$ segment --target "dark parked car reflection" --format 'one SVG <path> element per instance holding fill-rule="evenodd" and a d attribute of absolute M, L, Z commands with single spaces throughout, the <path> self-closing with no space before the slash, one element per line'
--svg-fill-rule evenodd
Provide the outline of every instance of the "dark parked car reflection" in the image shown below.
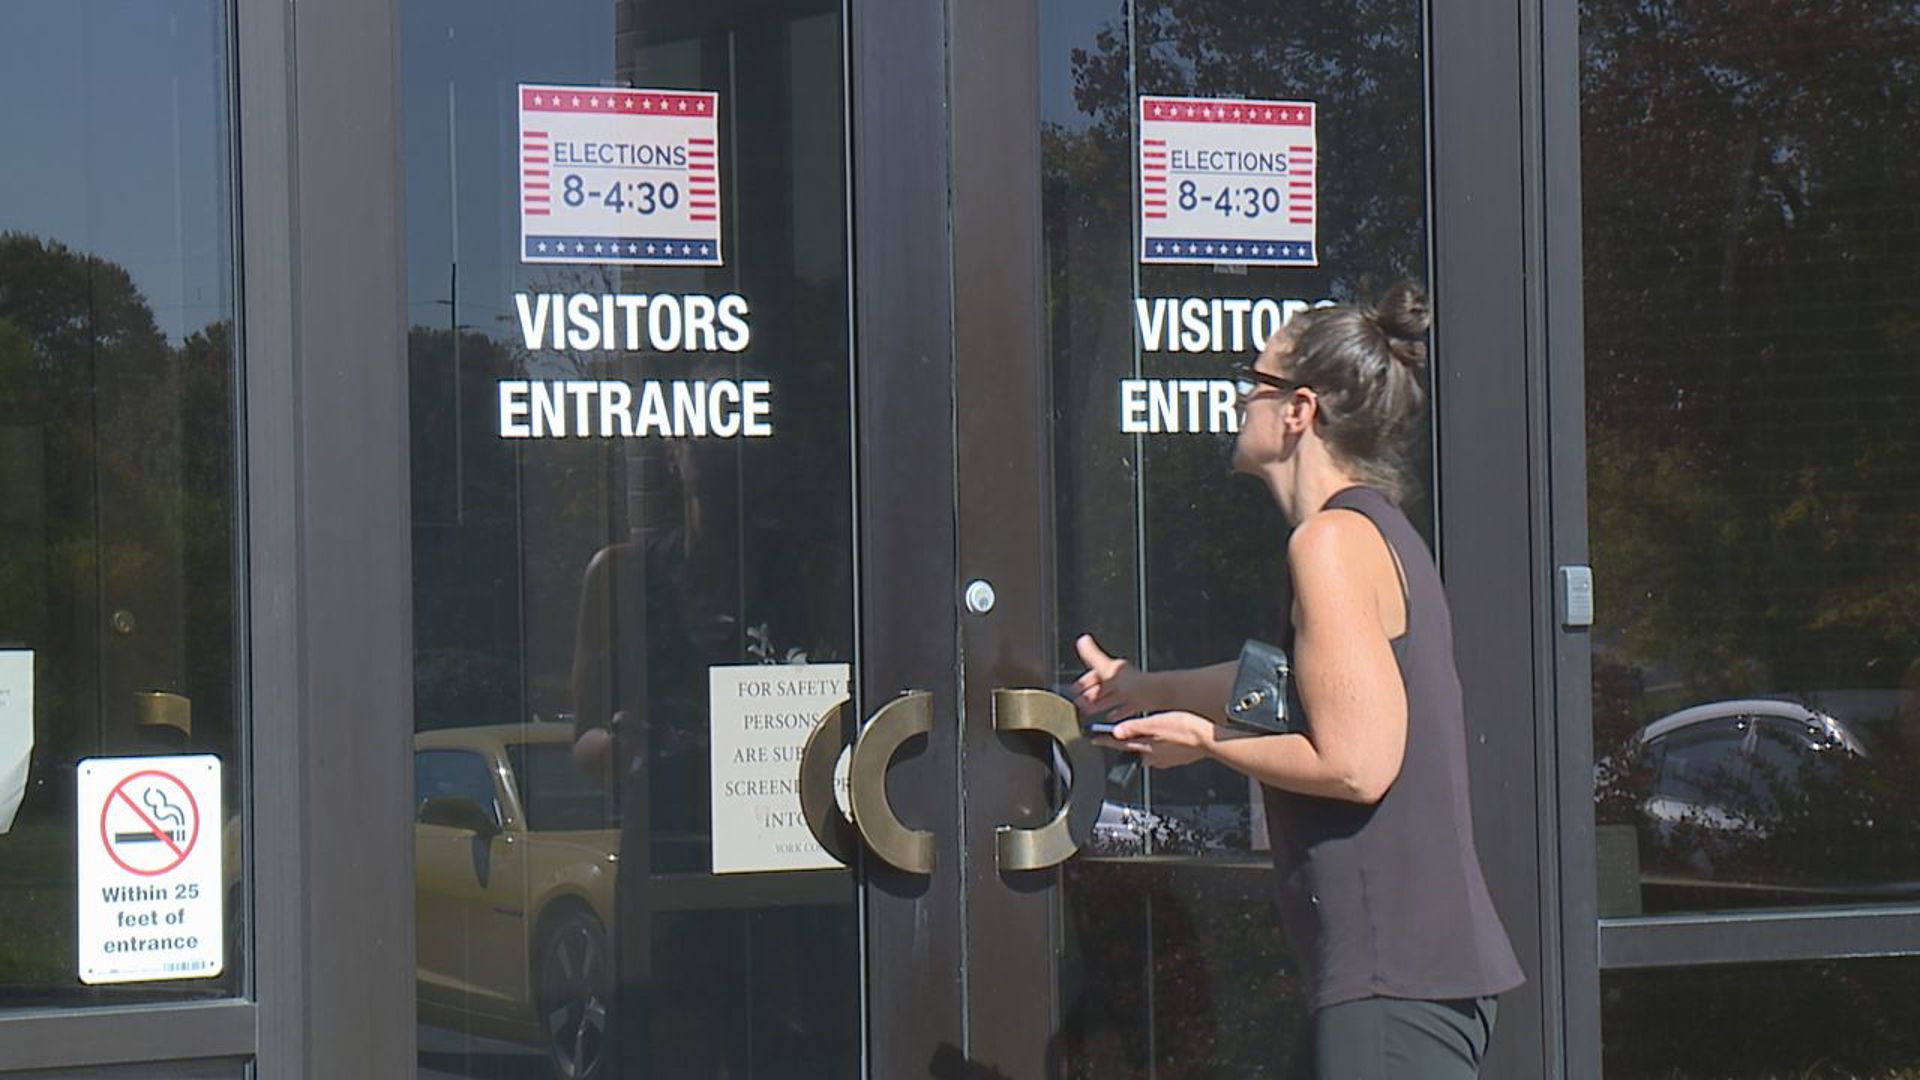
<path fill-rule="evenodd" d="M 1600 760 L 1597 779 L 1602 823 L 1631 824 L 1637 832 L 1640 883 L 1649 910 L 1704 906 L 1739 907 L 1843 901 L 1920 892 L 1911 747 L 1893 722 L 1898 713 L 1897 694 L 1835 692 L 1801 697 L 1736 699 L 1696 705 L 1662 717 L 1637 731 L 1627 746 Z"/>

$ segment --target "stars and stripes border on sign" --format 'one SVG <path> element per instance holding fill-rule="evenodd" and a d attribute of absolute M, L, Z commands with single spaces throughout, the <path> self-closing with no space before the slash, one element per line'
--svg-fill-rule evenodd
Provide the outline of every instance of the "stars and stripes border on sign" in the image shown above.
<path fill-rule="evenodd" d="M 1206 99 L 1142 97 L 1141 104 L 1143 118 L 1151 121 L 1288 126 L 1312 126 L 1315 122 L 1315 104 L 1311 102 L 1273 102 Z"/>
<path fill-rule="evenodd" d="M 1224 263 L 1317 266 L 1316 245 L 1307 242 L 1214 240 L 1204 239 L 1147 239 L 1143 245 L 1143 260 L 1148 261 L 1160 260 L 1186 262 L 1211 260 Z"/>
<path fill-rule="evenodd" d="M 683 239 L 588 236 L 530 235 L 524 241 L 523 260 L 528 262 L 551 261 L 575 261 L 584 256 L 594 256 L 594 261 L 655 263 L 662 262 L 720 265 L 718 245 L 711 241 Z"/>
<path fill-rule="evenodd" d="M 535 111 L 697 117 L 712 116 L 717 109 L 718 93 L 710 91 L 672 91 L 523 85 L 521 89 L 521 109 Z"/>

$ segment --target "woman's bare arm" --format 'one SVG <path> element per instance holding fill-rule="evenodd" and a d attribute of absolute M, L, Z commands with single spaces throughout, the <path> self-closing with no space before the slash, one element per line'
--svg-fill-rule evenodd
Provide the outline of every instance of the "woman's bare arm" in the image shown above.
<path fill-rule="evenodd" d="M 1399 775 L 1405 749 L 1408 704 L 1380 611 L 1381 573 L 1393 575 L 1391 557 L 1377 531 L 1360 515 L 1339 512 L 1316 515 L 1295 531 L 1288 548 L 1295 587 L 1295 674 L 1310 729 L 1310 735 L 1250 736 L 1215 728 L 1198 709 L 1146 716 L 1123 725 L 1114 733 L 1116 743 L 1141 753 L 1150 764 L 1173 766 L 1209 756 L 1266 784 L 1294 792 L 1371 804 L 1382 798 Z M 1397 576 L 1390 576 L 1391 596 L 1399 596 Z"/>
<path fill-rule="evenodd" d="M 1367 518 L 1348 512 L 1317 513 L 1292 534 L 1288 554 L 1294 584 L 1295 672 L 1310 735 L 1257 741 L 1222 740 L 1221 759 L 1281 788 L 1369 803 L 1377 802 L 1397 778 L 1404 758 L 1407 716 L 1406 694 L 1382 619 L 1379 598 L 1385 591 L 1398 598 L 1400 585 L 1384 540 Z"/>

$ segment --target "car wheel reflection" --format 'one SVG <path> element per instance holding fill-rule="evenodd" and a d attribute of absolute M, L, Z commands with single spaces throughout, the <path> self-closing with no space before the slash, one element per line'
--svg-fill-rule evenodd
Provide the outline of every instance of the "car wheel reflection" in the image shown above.
<path fill-rule="evenodd" d="M 537 954 L 538 1003 L 555 1076 L 565 1080 L 598 1080 L 606 1074 L 609 1022 L 607 1005 L 611 991 L 611 961 L 604 929 L 590 913 L 576 908 L 557 917 L 542 935 Z"/>

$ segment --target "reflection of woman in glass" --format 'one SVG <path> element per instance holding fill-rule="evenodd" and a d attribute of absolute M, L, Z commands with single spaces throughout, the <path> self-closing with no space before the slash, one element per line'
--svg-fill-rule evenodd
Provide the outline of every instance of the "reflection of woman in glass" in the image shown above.
<path fill-rule="evenodd" d="M 839 905 L 736 900 L 740 890 L 710 872 L 709 678 L 713 668 L 769 660 L 804 661 L 816 613 L 828 606 L 811 590 L 844 588 L 844 578 L 805 573 L 806 552 L 763 503 L 752 502 L 742 443 L 717 439 L 678 439 L 627 444 L 625 540 L 597 551 L 584 571 L 571 677 L 576 719 L 574 761 L 617 793 L 621 826 L 616 878 L 616 926 L 608 927 L 616 974 L 612 1006 L 604 1021 L 610 1045 L 605 1076 L 706 1080 L 747 1074 L 749 1053 L 787 1061 L 782 1077 L 840 1075 L 857 1055 L 858 1025 L 835 995 L 817 993 L 824 971 L 848 978 L 858 952 L 854 924 Z M 671 875 L 711 886 L 666 909 L 657 903 L 657 882 Z"/>
<path fill-rule="evenodd" d="M 625 463 L 628 539 L 597 551 L 584 573 L 571 677 L 576 719 L 574 762 L 615 791 L 621 824 L 613 935 L 615 979 L 608 1028 L 612 1077 L 656 1076 L 669 1066 L 678 1075 L 702 1078 L 725 1075 L 727 1049 L 737 1041 L 727 981 L 734 958 L 719 942 L 703 942 L 706 963 L 687 963 L 687 944 L 715 930 L 684 911 L 666 915 L 654 909 L 650 880 L 658 873 L 704 869 L 704 810 L 708 802 L 706 684 L 708 668 L 736 658 L 740 538 L 727 459 L 736 451 L 723 442 L 672 441 L 628 443 Z M 672 920 L 678 933 L 660 934 L 659 923 Z"/>
<path fill-rule="evenodd" d="M 1262 783 L 1279 882 L 1282 920 L 1303 971 L 1310 1016 L 1292 1071 L 1297 1078 L 1474 1077 L 1492 1034 L 1496 995 L 1524 981 L 1490 898 L 1472 840 L 1462 699 L 1454 664 L 1447 602 L 1431 554 L 1395 502 L 1401 485 L 1400 448 L 1422 410 L 1428 306 L 1417 288 L 1402 284 L 1375 306 L 1343 305 L 1300 314 L 1272 338 L 1242 378 L 1235 469 L 1263 480 L 1293 528 L 1286 552 L 1294 593 L 1279 636 L 1293 656 L 1310 734 L 1252 736 L 1218 727 L 1234 666 L 1148 673 L 1104 653 L 1090 636 L 1078 643 L 1089 669 L 1076 686 L 1083 711 L 1129 718 L 1113 731 L 1114 744 L 1158 768 L 1216 759 Z"/>

